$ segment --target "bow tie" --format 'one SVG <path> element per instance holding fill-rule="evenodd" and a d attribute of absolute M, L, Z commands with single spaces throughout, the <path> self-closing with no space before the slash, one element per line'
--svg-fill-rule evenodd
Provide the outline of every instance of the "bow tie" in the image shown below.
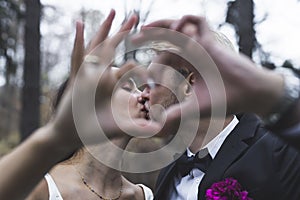
<path fill-rule="evenodd" d="M 177 170 L 180 174 L 183 177 L 187 175 L 193 168 L 197 168 L 203 172 L 205 173 L 209 166 L 212 161 L 212 158 L 210 154 L 209 153 L 207 148 L 205 148 L 196 153 L 195 156 L 189 157 L 186 154 L 186 153 L 181 156 L 176 162 Z"/>

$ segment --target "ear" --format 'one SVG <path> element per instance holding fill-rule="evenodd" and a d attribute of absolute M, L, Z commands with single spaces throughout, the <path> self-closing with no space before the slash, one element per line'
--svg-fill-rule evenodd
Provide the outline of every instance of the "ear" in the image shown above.
<path fill-rule="evenodd" d="M 191 95 L 192 94 L 191 91 L 191 86 L 193 86 L 195 82 L 195 77 L 193 72 L 191 72 L 186 79 L 186 80 L 183 87 L 184 95 L 187 97 Z"/>

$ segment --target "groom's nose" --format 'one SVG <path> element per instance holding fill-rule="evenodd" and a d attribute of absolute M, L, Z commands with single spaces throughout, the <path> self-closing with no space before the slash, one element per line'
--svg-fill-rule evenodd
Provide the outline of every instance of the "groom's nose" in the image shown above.
<path fill-rule="evenodd" d="M 138 100 L 139 102 L 144 104 L 146 101 L 149 101 L 150 93 L 150 89 L 147 85 L 141 93 L 139 97 L 138 96 Z"/>

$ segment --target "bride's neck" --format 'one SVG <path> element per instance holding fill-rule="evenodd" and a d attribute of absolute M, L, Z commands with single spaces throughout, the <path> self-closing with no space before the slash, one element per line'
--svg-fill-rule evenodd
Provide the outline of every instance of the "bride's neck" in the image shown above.
<path fill-rule="evenodd" d="M 83 178 L 92 185 L 96 185 L 102 187 L 105 191 L 105 188 L 116 188 L 116 191 L 118 191 L 122 178 L 121 172 L 119 170 L 121 166 L 123 151 L 121 150 L 125 148 L 129 141 L 121 138 L 117 139 L 111 141 L 104 144 L 92 146 L 93 147 L 88 147 L 84 149 L 80 159 L 74 165 L 76 169 L 82 177 Z"/>

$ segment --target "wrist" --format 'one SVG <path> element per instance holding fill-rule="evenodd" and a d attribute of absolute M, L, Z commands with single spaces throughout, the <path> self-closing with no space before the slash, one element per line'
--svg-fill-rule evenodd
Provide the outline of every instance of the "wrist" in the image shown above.
<path fill-rule="evenodd" d="M 43 127 L 42 127 L 36 131 L 37 132 L 33 134 L 33 139 L 35 148 L 40 151 L 45 153 L 45 155 L 49 155 L 49 157 L 52 157 L 58 161 L 60 161 L 67 157 L 79 148 L 78 145 L 74 144 L 71 139 L 66 138 L 62 136 L 65 133 L 58 132 L 53 125 L 53 124 L 50 123 Z"/>
<path fill-rule="evenodd" d="M 273 104 L 269 112 L 263 115 L 263 120 L 267 127 L 271 128 L 278 127 L 284 126 L 282 127 L 293 125 L 294 121 L 298 121 L 298 117 L 297 117 L 299 110 L 300 82 L 298 78 L 288 69 L 281 68 L 273 74 L 279 74 L 283 82 L 281 89 L 280 95 L 276 95 L 278 96 L 274 99 L 277 99 L 275 104 Z M 277 88 L 274 85 L 273 88 Z"/>

